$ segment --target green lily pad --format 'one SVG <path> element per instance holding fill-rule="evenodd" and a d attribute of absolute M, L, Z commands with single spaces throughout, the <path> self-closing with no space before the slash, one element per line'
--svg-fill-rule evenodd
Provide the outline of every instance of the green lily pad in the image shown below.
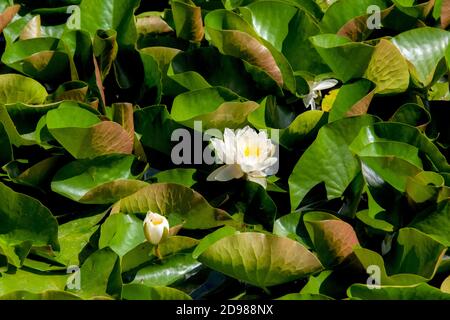
<path fill-rule="evenodd" d="M 172 108 L 171 116 L 176 121 L 190 127 L 194 127 L 194 121 L 202 122 L 202 126 L 205 130 L 211 128 L 222 130 L 225 128 L 238 128 L 244 126 L 247 122 L 247 116 L 259 107 L 257 103 L 249 101 L 244 103 L 239 96 L 232 92 L 224 88 L 218 87 L 209 88 L 192 91 L 178 95 L 175 99 Z"/>
<path fill-rule="evenodd" d="M 68 80 L 67 75 L 70 68 L 69 63 L 69 58 L 62 45 L 60 40 L 55 38 L 35 38 L 26 40 L 18 41 L 7 46 L 5 52 L 2 56 L 2 62 L 14 69 L 38 80 L 46 81 L 50 80 L 55 81 Z"/>
<path fill-rule="evenodd" d="M 309 38 L 321 57 L 335 74 L 338 79 L 346 82 L 351 79 L 363 77 L 368 67 L 375 49 L 374 47 L 364 43 L 356 42 L 351 42 L 348 38 L 333 34 L 321 34 Z"/>
<path fill-rule="evenodd" d="M 362 117 L 347 118 L 329 124 L 321 128 L 315 141 L 302 156 L 296 165 L 289 179 L 289 183 L 291 200 L 291 205 L 294 210 L 297 207 L 306 195 L 308 191 L 321 182 L 325 182 L 329 199 L 341 196 L 342 194 L 360 170 L 360 166 L 357 159 L 352 155 L 348 147 L 359 132 L 361 128 L 371 124 L 377 120 L 370 116 L 360 116 Z"/>
<path fill-rule="evenodd" d="M 181 281 L 190 277 L 191 275 L 196 273 L 201 265 L 202 264 L 192 258 L 191 254 L 177 254 L 161 261 L 154 261 L 149 265 L 138 270 L 131 284 L 138 284 L 148 286 L 168 286 L 173 284 L 178 281 Z"/>
<path fill-rule="evenodd" d="M 59 226 L 58 233 L 58 240 L 60 244 L 60 251 L 56 254 L 55 260 L 67 266 L 80 265 L 80 254 L 84 248 L 88 245 L 91 238 L 98 229 L 99 227 L 98 223 L 103 219 L 106 213 L 102 211 L 102 213 L 97 214 L 72 220 Z"/>
<path fill-rule="evenodd" d="M 290 91 L 294 91 L 295 83 L 292 70 L 285 57 L 274 48 L 269 42 L 261 40 L 257 34 L 253 29 L 244 19 L 230 11 L 224 10 L 216 10 L 208 14 L 205 18 L 205 23 L 207 35 L 222 54 L 226 54 L 243 59 L 250 64 L 262 70 L 275 80 L 280 87 L 286 86 Z"/>
<path fill-rule="evenodd" d="M 128 284 L 124 285 L 122 293 L 122 298 L 126 300 L 193 300 L 190 296 L 183 292 L 179 290 L 173 288 L 167 287 L 151 287 L 143 285 L 135 284 Z"/>
<path fill-rule="evenodd" d="M 376 84 L 376 93 L 381 94 L 391 94 L 404 92 L 408 89 L 410 76 L 406 60 L 392 42 L 382 39 L 376 47 L 373 55 L 367 69 L 366 74 L 367 78 Z"/>
<path fill-rule="evenodd" d="M 322 269 L 322 265 L 316 257 L 304 247 L 296 241 L 271 235 L 267 235 L 259 233 L 239 233 L 239 234 L 228 236 L 214 243 L 199 256 L 199 260 L 210 268 L 217 270 L 230 276 L 259 287 L 267 287 L 295 280 L 316 272 Z"/>
<path fill-rule="evenodd" d="M 1 296 L 0 295 L 0 300 L 34 300 L 32 301 L 41 300 L 81 300 L 81 298 L 75 295 L 68 292 L 52 290 L 45 291 L 40 293 L 34 293 L 26 291 L 17 291 Z"/>
<path fill-rule="evenodd" d="M 15 103 L 20 102 L 26 104 L 43 104 L 48 94 L 46 89 L 40 83 L 33 79 L 21 75 L 15 74 L 2 74 L 0 77 L 0 103 L 4 104 Z"/>
<path fill-rule="evenodd" d="M 450 300 L 450 294 L 445 293 L 438 289 L 427 284 L 423 283 L 421 284 L 406 286 L 383 286 L 379 289 L 370 289 L 366 286 L 357 284 L 351 286 L 348 290 L 349 297 L 357 299 L 370 300 Z"/>
<path fill-rule="evenodd" d="M 231 218 L 225 211 L 214 208 L 198 193 L 182 185 L 165 183 L 156 183 L 148 186 L 127 197 L 123 198 L 114 205 L 112 212 L 131 213 L 145 213 L 149 211 L 155 212 L 170 217 L 177 218 L 184 222 L 183 227 L 189 229 L 208 229 L 226 224 Z"/>
<path fill-rule="evenodd" d="M 118 256 L 114 252 L 107 248 L 95 252 L 87 258 L 79 270 L 80 276 L 80 289 L 73 292 L 84 299 L 92 299 L 98 297 L 119 297 L 122 286 L 122 281 L 120 273 L 120 265 Z"/>
<path fill-rule="evenodd" d="M 107 247 L 111 248 L 119 257 L 123 257 L 128 252 L 145 241 L 143 226 L 143 221 L 132 215 L 116 214 L 111 216 L 101 225 L 101 232 L 99 242 L 99 248 L 101 249 Z"/>
<path fill-rule="evenodd" d="M 202 19 L 201 8 L 196 6 L 191 0 L 176 0 L 172 2 L 172 11 L 174 19 L 175 27 L 178 37 L 195 42 L 199 42 L 203 39 L 204 33 L 203 23 Z"/>
<path fill-rule="evenodd" d="M 183 185 L 187 187 L 191 187 L 197 182 L 194 178 L 196 171 L 195 169 L 172 169 L 170 170 L 162 171 L 153 176 L 152 178 L 156 179 L 157 182 L 162 183 L 172 183 L 179 184 Z"/>
<path fill-rule="evenodd" d="M 89 31 L 92 36 L 96 34 L 97 30 L 108 30 L 112 29 L 117 31 L 117 40 L 119 45 L 128 46 L 134 45 L 137 39 L 137 34 L 134 16 L 134 11 L 138 8 L 139 0 L 125 1 L 115 0 L 111 2 L 110 0 L 104 0 L 98 1 L 88 0 L 82 2 L 80 6 L 80 11 L 83 12 L 80 23 L 81 25 L 81 29 Z"/>
<path fill-rule="evenodd" d="M 19 292 L 26 288 L 29 296 L 31 294 L 38 295 L 44 292 L 51 291 L 63 291 L 66 285 L 68 275 L 64 274 L 46 273 L 37 272 L 34 270 L 24 270 L 20 269 L 15 272 L 10 274 L 6 273 L 2 273 L 0 284 L 0 297 L 6 295 L 6 297 L 21 294 Z"/>
<path fill-rule="evenodd" d="M 0 183 L 0 194 L 2 206 L 0 210 L 0 215 L 2 222 L 2 231 L 0 235 L 0 249 L 8 258 L 8 262 L 16 266 L 20 266 L 27 253 L 20 251 L 25 248 L 20 248 L 24 245 L 30 249 L 31 246 L 52 246 L 55 250 L 59 249 L 57 234 L 58 234 L 58 225 L 56 220 L 49 210 L 41 204 L 38 200 L 34 199 L 27 195 L 15 192 L 2 183 Z"/>
<path fill-rule="evenodd" d="M 304 223 L 320 259 L 324 266 L 331 267 L 341 263 L 353 253 L 353 248 L 359 244 L 356 234 L 351 225 L 330 214 L 322 212 L 309 212 L 303 216 Z"/>
<path fill-rule="evenodd" d="M 82 203 L 104 204 L 113 203 L 124 197 L 128 196 L 149 184 L 142 181 L 135 180 L 140 173 L 134 156 L 128 155 L 119 155 L 117 154 L 98 157 L 91 160 L 78 160 L 68 164 L 57 172 L 53 179 L 51 186 L 53 191 L 65 196 L 75 201 Z"/>
<path fill-rule="evenodd" d="M 449 246 L 450 242 L 450 238 L 447 231 L 448 230 L 449 222 L 448 218 L 450 214 L 450 201 L 447 199 L 428 209 L 426 209 L 418 215 L 416 217 L 411 223 L 411 227 L 415 228 L 421 231 L 443 243 Z"/>
<path fill-rule="evenodd" d="M 432 82 L 438 63 L 444 57 L 446 49 L 450 40 L 450 32 L 434 28 L 425 27 L 407 31 L 393 38 L 392 41 L 399 49 L 402 54 L 410 63 L 411 74 L 421 86 L 427 86 Z"/>
<path fill-rule="evenodd" d="M 58 109 L 49 111 L 46 118 L 47 127 L 49 131 L 61 145 L 77 159 L 81 159 L 92 158 L 108 154 L 118 153 L 125 154 L 131 154 L 133 147 L 133 142 L 126 131 L 117 123 L 110 121 L 102 121 L 93 113 L 71 105 L 64 103 Z M 75 135 L 79 139 L 72 139 Z"/>

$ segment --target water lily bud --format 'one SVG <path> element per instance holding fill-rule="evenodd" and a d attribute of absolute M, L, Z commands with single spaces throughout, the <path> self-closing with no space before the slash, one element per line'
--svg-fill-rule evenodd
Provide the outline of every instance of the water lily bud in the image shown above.
<path fill-rule="evenodd" d="M 144 233 L 147 240 L 154 245 L 158 244 L 168 236 L 169 232 L 169 223 L 167 219 L 163 216 L 159 214 L 151 212 L 148 212 L 144 221 Z"/>

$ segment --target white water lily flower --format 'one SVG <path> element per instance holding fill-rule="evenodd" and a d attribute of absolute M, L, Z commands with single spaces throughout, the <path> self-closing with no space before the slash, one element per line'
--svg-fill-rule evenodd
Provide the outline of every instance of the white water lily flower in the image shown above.
<path fill-rule="evenodd" d="M 311 107 L 312 110 L 316 110 L 316 105 L 315 101 L 319 96 L 320 91 L 330 89 L 334 87 L 338 84 L 338 80 L 334 79 L 327 79 L 318 82 L 314 82 L 312 86 L 310 88 L 310 92 L 307 96 L 302 99 L 304 103 L 307 108 Z"/>
<path fill-rule="evenodd" d="M 144 223 L 144 233 L 147 240 L 154 245 L 158 244 L 168 236 L 169 232 L 169 223 L 167 219 L 163 216 L 159 214 L 149 211 L 146 216 Z"/>
<path fill-rule="evenodd" d="M 244 177 L 248 180 L 255 182 L 261 185 L 265 188 L 267 185 L 266 177 L 276 173 L 278 159 L 275 155 L 276 151 L 276 147 L 268 137 L 266 131 L 257 132 L 248 126 L 243 129 L 236 130 L 236 133 L 226 127 L 223 139 L 211 138 L 211 144 L 215 151 L 217 160 L 225 165 L 211 173 L 207 179 L 209 181 L 227 181 Z"/>

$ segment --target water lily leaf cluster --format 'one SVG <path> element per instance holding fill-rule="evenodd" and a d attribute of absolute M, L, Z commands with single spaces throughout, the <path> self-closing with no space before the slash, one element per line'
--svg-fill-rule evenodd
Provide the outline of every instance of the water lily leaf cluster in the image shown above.
<path fill-rule="evenodd" d="M 309 300 L 352 299 L 450 299 L 450 88 L 450 1 L 348 0 L 49 0 L 0 0 L 0 299 L 121 299 L 125 300 L 258 299 Z M 219 151 L 222 164 L 205 160 Z"/>

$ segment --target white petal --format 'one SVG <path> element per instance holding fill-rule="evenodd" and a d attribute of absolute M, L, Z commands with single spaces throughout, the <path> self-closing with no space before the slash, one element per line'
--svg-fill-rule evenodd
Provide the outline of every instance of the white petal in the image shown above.
<path fill-rule="evenodd" d="M 268 139 L 268 136 L 266 131 L 264 130 L 263 130 L 259 132 L 258 137 L 259 139 L 264 141 Z"/>
<path fill-rule="evenodd" d="M 319 91 L 329 89 L 335 87 L 338 83 L 339 82 L 335 79 L 329 79 L 321 81 L 318 83 L 313 85 L 313 87 L 312 91 Z"/>
<path fill-rule="evenodd" d="M 312 107 L 314 106 L 315 108 L 314 95 L 313 93 L 309 93 L 306 97 L 303 98 L 303 101 L 306 108 Z"/>
<path fill-rule="evenodd" d="M 225 157 L 225 145 L 223 141 L 219 139 L 213 138 L 210 141 L 211 144 L 215 152 L 216 157 L 218 161 L 218 163 L 224 163 Z"/>
<path fill-rule="evenodd" d="M 265 163 L 266 167 L 263 169 L 263 173 L 268 176 L 274 175 L 276 174 L 279 167 L 278 165 L 277 167 L 278 158 L 274 157 L 266 160 Z"/>
<path fill-rule="evenodd" d="M 164 219 L 164 220 L 162 224 L 164 229 L 167 229 L 167 233 L 168 232 L 170 228 L 168 220 L 165 218 Z"/>
<path fill-rule="evenodd" d="M 239 165 L 225 165 L 212 172 L 207 178 L 207 181 L 222 181 L 222 182 L 241 178 L 244 174 Z"/>
<path fill-rule="evenodd" d="M 151 222 L 148 222 L 144 224 L 144 233 L 147 240 L 151 243 L 155 245 L 159 243 L 161 240 L 164 232 L 164 228 L 163 224 L 155 225 Z"/>
<path fill-rule="evenodd" d="M 224 136 L 223 136 L 225 144 L 226 143 L 230 141 L 230 142 L 234 142 L 235 138 L 236 137 L 234 131 L 228 128 L 225 128 L 224 132 Z"/>
<path fill-rule="evenodd" d="M 236 132 L 236 137 L 238 138 L 247 136 L 253 133 L 256 133 L 256 131 L 249 126 L 247 126 L 242 129 L 238 129 Z"/>
<path fill-rule="evenodd" d="M 234 164 L 236 161 L 236 137 L 234 132 L 228 128 L 226 128 L 224 132 L 224 153 L 223 162 L 226 164 Z"/>
<path fill-rule="evenodd" d="M 259 164 L 259 163 L 255 157 L 246 157 L 245 161 L 242 161 L 242 163 L 240 165 L 243 172 L 248 173 L 250 173 L 259 170 L 260 165 Z"/>
<path fill-rule="evenodd" d="M 150 232 L 150 242 L 155 245 L 159 243 L 161 240 L 163 236 L 164 231 L 164 227 L 161 223 L 160 225 L 154 226 L 151 227 Z"/>
<path fill-rule="evenodd" d="M 260 161 L 248 162 L 242 165 L 241 166 L 243 171 L 249 174 L 255 175 L 257 172 L 257 174 L 265 177 L 266 176 L 274 175 L 279 167 L 276 164 L 278 160 L 275 156 L 270 158 L 266 158 Z"/>
<path fill-rule="evenodd" d="M 265 144 L 261 147 L 262 151 L 261 153 L 264 157 L 264 159 L 271 157 L 275 154 L 276 150 L 276 147 L 274 143 L 269 139 L 268 139 Z"/>
<path fill-rule="evenodd" d="M 251 181 L 260 184 L 265 190 L 267 187 L 267 181 L 265 177 L 256 177 L 248 175 L 247 178 L 248 181 Z"/>
<path fill-rule="evenodd" d="M 266 159 L 265 159 L 263 163 L 264 167 L 267 168 L 274 166 L 278 161 L 278 158 L 276 157 L 271 157 Z"/>
<path fill-rule="evenodd" d="M 147 240 L 152 244 L 156 245 L 162 240 L 164 236 L 168 235 L 169 231 L 169 224 L 167 219 L 163 216 L 149 211 L 146 216 L 144 220 L 144 233 Z"/>
<path fill-rule="evenodd" d="M 270 147 L 270 149 L 269 156 L 272 157 L 276 154 L 277 150 L 277 146 L 276 148 L 275 144 L 272 144 Z"/>

